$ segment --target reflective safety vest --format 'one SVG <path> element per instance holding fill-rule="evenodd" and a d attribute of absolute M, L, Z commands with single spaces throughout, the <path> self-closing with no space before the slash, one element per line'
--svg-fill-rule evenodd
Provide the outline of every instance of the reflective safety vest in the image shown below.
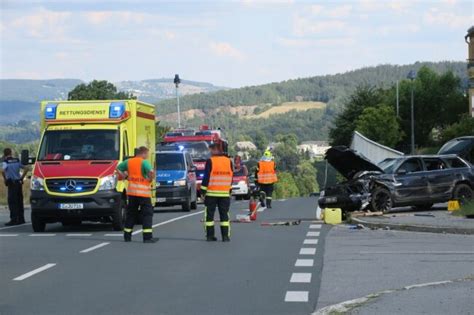
<path fill-rule="evenodd" d="M 258 166 L 259 170 L 257 175 L 257 179 L 259 184 L 272 184 L 276 182 L 277 182 L 277 177 L 275 169 L 275 162 L 273 161 L 259 161 Z"/>
<path fill-rule="evenodd" d="M 229 197 L 232 186 L 233 171 L 232 168 L 231 163 L 229 158 L 224 156 L 215 156 L 211 158 L 212 164 L 212 168 L 209 179 L 209 183 L 207 189 L 206 196 L 219 197 Z"/>
<path fill-rule="evenodd" d="M 127 195 L 141 197 L 150 198 L 152 197 L 151 186 L 151 180 L 147 179 L 148 178 L 143 177 L 142 170 L 142 165 L 143 159 L 140 157 L 135 157 L 128 160 L 128 184 Z"/>

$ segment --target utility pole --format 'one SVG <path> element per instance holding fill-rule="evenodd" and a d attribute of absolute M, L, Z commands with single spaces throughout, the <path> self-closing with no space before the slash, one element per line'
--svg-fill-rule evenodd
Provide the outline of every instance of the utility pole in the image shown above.
<path fill-rule="evenodd" d="M 180 109 L 179 98 L 179 93 L 178 91 L 179 85 L 181 81 L 178 74 L 175 74 L 174 83 L 176 87 L 176 92 L 177 106 L 178 124 L 178 128 L 181 128 Z"/>
<path fill-rule="evenodd" d="M 415 154 L 415 126 L 414 107 L 414 79 L 416 78 L 416 74 L 414 70 L 411 70 L 408 75 L 407 78 L 411 80 L 411 154 Z"/>

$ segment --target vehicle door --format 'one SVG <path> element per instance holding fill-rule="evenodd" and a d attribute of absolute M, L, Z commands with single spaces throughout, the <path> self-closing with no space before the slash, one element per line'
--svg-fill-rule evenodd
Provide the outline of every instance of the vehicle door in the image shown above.
<path fill-rule="evenodd" d="M 187 172 L 187 177 L 189 182 L 191 186 L 191 190 L 193 194 L 193 196 L 196 191 L 197 183 L 196 171 L 196 167 L 194 166 L 192 158 L 190 154 L 189 153 L 185 153 L 186 168 Z"/>
<path fill-rule="evenodd" d="M 394 185 L 395 195 L 395 202 L 399 204 L 411 204 L 409 203 L 425 200 L 429 198 L 428 189 L 428 179 L 422 163 L 421 159 L 417 158 L 409 158 L 400 165 L 396 170 L 394 176 L 395 181 Z"/>
<path fill-rule="evenodd" d="M 448 166 L 446 162 L 439 158 L 431 157 L 427 157 L 423 159 L 428 178 L 428 192 L 432 200 L 444 200 L 448 198 L 451 194 L 451 188 L 455 180 L 455 173 L 453 169 Z"/>

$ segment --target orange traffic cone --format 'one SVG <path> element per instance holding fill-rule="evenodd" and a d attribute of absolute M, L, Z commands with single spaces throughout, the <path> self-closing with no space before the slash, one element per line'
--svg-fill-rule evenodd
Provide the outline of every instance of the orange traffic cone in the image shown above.
<path fill-rule="evenodd" d="M 257 218 L 257 201 L 252 198 L 251 198 L 249 202 L 250 220 L 255 221 Z"/>

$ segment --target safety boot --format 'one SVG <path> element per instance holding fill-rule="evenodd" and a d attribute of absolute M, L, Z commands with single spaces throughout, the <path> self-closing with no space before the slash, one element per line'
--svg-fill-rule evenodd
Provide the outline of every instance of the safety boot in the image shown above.
<path fill-rule="evenodd" d="M 272 199 L 267 199 L 266 204 L 267 204 L 267 208 L 270 209 L 272 208 L 271 202 L 272 204 Z"/>
<path fill-rule="evenodd" d="M 143 239 L 143 243 L 155 243 L 159 241 L 159 238 L 154 238 L 153 237 L 149 238 Z"/>
<path fill-rule="evenodd" d="M 132 238 L 132 233 L 130 232 L 124 232 L 124 241 L 127 242 L 131 242 Z"/>
<path fill-rule="evenodd" d="M 228 242 L 230 241 L 229 232 L 229 227 L 227 226 L 221 226 L 221 230 L 222 240 L 224 242 Z"/>

